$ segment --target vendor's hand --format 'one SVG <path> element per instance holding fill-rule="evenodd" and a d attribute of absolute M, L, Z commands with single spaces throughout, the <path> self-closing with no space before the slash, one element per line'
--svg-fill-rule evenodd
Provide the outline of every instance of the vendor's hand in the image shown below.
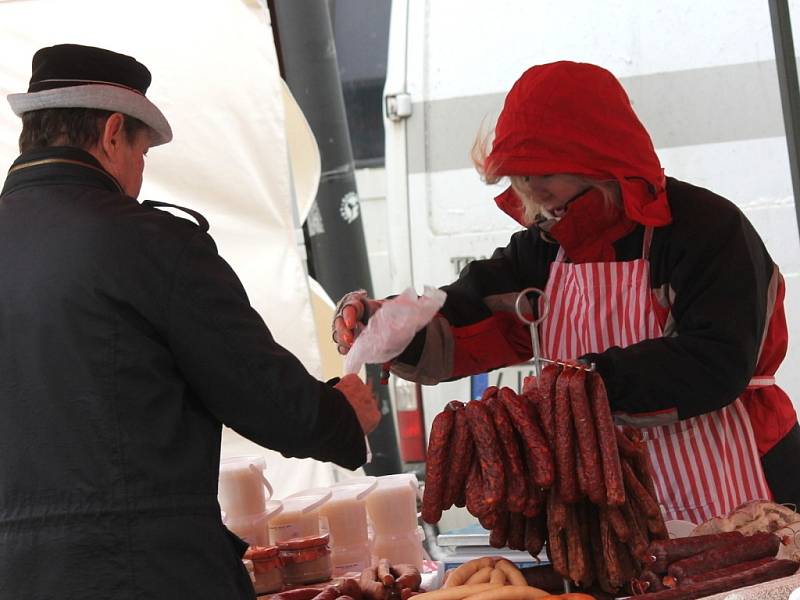
<path fill-rule="evenodd" d="M 340 354 L 347 354 L 356 338 L 366 326 L 368 319 L 382 306 L 382 301 L 368 298 L 365 290 L 358 290 L 347 294 L 341 298 L 337 306 L 332 326 L 332 336 Z"/>
<path fill-rule="evenodd" d="M 354 374 L 348 374 L 343 377 L 334 387 L 344 394 L 357 416 L 360 425 L 365 435 L 373 431 L 377 426 L 381 419 L 381 414 L 376 400 L 370 387 L 362 382 L 360 378 Z"/>

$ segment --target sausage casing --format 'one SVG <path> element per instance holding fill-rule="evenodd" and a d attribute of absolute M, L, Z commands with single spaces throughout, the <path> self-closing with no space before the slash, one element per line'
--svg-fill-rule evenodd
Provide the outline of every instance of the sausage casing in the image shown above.
<path fill-rule="evenodd" d="M 625 501 L 625 489 L 617 444 L 616 431 L 611 414 L 607 393 L 601 376 L 595 372 L 587 374 L 590 404 L 594 418 L 600 453 L 608 504 L 614 506 L 621 506 Z"/>
<path fill-rule="evenodd" d="M 455 411 L 446 409 L 435 417 L 431 427 L 426 462 L 426 478 L 421 511 L 423 520 L 430 524 L 436 524 L 441 518 L 445 483 L 444 479 L 447 475 L 447 464 L 449 456 L 449 443 L 455 417 Z"/>
<path fill-rule="evenodd" d="M 483 481 L 484 497 L 484 502 L 491 507 L 498 505 L 505 500 L 505 477 L 499 443 L 491 416 L 485 402 L 473 401 L 467 404 L 465 410 L 470 431 L 473 439 Z"/>

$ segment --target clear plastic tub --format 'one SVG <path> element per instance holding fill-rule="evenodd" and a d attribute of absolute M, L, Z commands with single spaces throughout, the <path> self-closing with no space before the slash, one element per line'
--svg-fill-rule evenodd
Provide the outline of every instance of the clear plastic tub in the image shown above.
<path fill-rule="evenodd" d="M 320 514 L 329 532 L 334 572 L 339 573 L 351 571 L 354 563 L 361 564 L 367 556 L 365 567 L 369 565 L 369 542 L 366 506 L 365 500 L 377 485 L 377 479 L 373 477 L 363 477 L 346 480 L 331 487 L 332 496 L 321 508 Z"/>
<path fill-rule="evenodd" d="M 269 524 L 273 518 L 282 512 L 283 506 L 280 501 L 270 501 L 266 503 L 266 510 L 260 514 L 241 517 L 231 517 L 226 514 L 223 520 L 227 528 L 250 545 L 253 546 L 270 546 Z"/>
<path fill-rule="evenodd" d="M 281 560 L 283 564 L 283 576 L 286 584 L 295 585 L 303 585 L 315 583 L 331 579 L 333 570 L 330 549 L 328 545 L 329 535 L 322 535 L 282 541 L 278 543 Z"/>
<path fill-rule="evenodd" d="M 245 558 L 251 560 L 254 567 L 252 568 L 254 588 L 257 594 L 277 592 L 283 587 L 284 582 L 284 578 L 282 570 L 282 562 L 279 549 L 275 546 L 261 547 L 263 546 L 252 546 L 245 552 Z"/>
<path fill-rule="evenodd" d="M 272 494 L 272 490 L 263 473 L 266 467 L 265 457 L 255 456 L 237 456 L 221 459 L 220 464 L 218 498 L 222 511 L 230 518 L 236 518 L 257 515 L 264 512 L 267 499 Z"/>
<path fill-rule="evenodd" d="M 360 572 L 370 567 L 372 562 L 371 547 L 372 546 L 368 543 L 349 546 L 335 546 L 331 548 L 331 558 L 333 566 L 333 576 L 336 577 L 342 576 L 348 573 Z"/>
<path fill-rule="evenodd" d="M 377 487 L 366 497 L 366 505 L 372 527 L 376 535 L 415 535 L 418 527 L 417 506 L 417 501 L 419 486 L 416 476 L 412 474 L 398 474 L 377 477 Z"/>
<path fill-rule="evenodd" d="M 332 548 L 339 546 L 358 546 L 368 543 L 368 531 L 365 499 L 378 483 L 375 477 L 344 481 L 331 487 L 332 496 L 321 509 L 320 514 L 326 522 L 328 531 L 330 535 Z"/>
<path fill-rule="evenodd" d="M 307 537 L 319 536 L 321 534 L 320 527 L 320 508 L 331 498 L 331 491 L 326 488 L 318 488 L 298 493 L 288 497 L 281 501 L 283 506 L 282 512 L 269 521 L 269 538 L 273 545 L 285 540 Z"/>
<path fill-rule="evenodd" d="M 391 564 L 411 564 L 421 570 L 424 554 L 422 543 L 425 534 L 420 526 L 414 532 L 402 534 L 391 534 L 375 535 L 372 547 L 372 562 L 375 563 L 382 558 L 388 559 Z"/>

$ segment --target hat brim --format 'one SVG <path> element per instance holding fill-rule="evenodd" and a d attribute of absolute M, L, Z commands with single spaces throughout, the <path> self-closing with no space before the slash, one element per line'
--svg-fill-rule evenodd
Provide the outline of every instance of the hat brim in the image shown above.
<path fill-rule="evenodd" d="M 15 114 L 20 116 L 29 111 L 53 108 L 88 108 L 118 112 L 135 118 L 146 124 L 154 132 L 152 146 L 164 144 L 172 140 L 173 134 L 170 126 L 164 115 L 153 103 L 140 93 L 121 87 L 99 84 L 83 85 L 51 89 L 38 92 L 13 94 L 7 96 L 8 101 Z"/>

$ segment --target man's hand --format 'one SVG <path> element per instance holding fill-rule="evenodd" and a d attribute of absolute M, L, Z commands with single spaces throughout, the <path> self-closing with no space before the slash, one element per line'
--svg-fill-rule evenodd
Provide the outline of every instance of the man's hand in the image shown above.
<path fill-rule="evenodd" d="M 368 298 L 365 290 L 358 290 L 347 294 L 341 298 L 338 304 L 332 325 L 332 336 L 340 354 L 347 354 L 356 338 L 365 327 L 368 320 L 382 305 L 382 301 Z"/>
<path fill-rule="evenodd" d="M 353 374 L 347 374 L 334 387 L 343 393 L 355 412 L 362 429 L 365 435 L 373 431 L 377 426 L 381 418 L 381 414 L 378 408 L 378 405 L 370 387 L 363 383 L 357 375 Z"/>

